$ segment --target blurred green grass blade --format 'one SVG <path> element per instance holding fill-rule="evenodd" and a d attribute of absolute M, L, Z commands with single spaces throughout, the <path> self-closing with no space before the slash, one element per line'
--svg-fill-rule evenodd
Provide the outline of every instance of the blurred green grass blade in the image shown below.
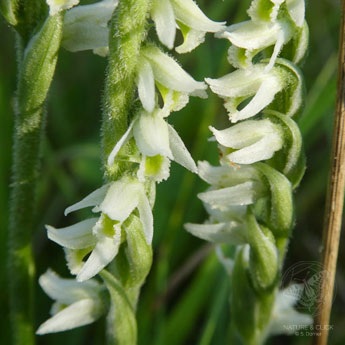
<path fill-rule="evenodd" d="M 200 339 L 199 345 L 211 345 L 214 338 L 215 332 L 221 318 L 221 315 L 224 309 L 224 306 L 229 309 L 229 279 L 225 272 L 221 272 L 221 279 L 218 278 L 218 284 L 217 293 L 213 295 L 212 301 L 210 299 L 210 311 L 208 315 L 206 314 L 207 319 L 204 328 L 203 332 Z"/>
<path fill-rule="evenodd" d="M 205 306 L 209 304 L 209 299 L 207 298 L 215 288 L 215 278 L 220 267 L 215 255 L 211 254 L 201 266 L 192 282 L 188 286 L 187 290 L 181 296 L 178 303 L 167 318 L 166 333 L 164 341 L 164 345 L 174 345 L 189 344 L 185 341 L 195 332 L 195 326 Z"/>
<path fill-rule="evenodd" d="M 306 107 L 303 116 L 299 121 L 299 125 L 304 138 L 305 146 L 308 147 L 312 145 L 320 136 L 320 132 L 324 131 L 324 127 L 319 124 L 325 120 L 325 116 L 332 118 L 334 111 L 336 88 L 337 53 L 333 53 L 328 59 L 311 87 L 306 100 Z"/>

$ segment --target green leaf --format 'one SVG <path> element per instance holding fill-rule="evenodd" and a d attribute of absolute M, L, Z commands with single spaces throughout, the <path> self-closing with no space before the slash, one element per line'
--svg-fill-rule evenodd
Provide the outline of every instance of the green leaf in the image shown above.
<path fill-rule="evenodd" d="M 137 328 L 134 309 L 126 294 L 124 288 L 118 280 L 107 271 L 103 269 L 100 274 L 110 294 L 111 306 L 107 317 L 108 327 L 107 326 L 108 334 L 108 345 L 134 345 L 137 341 Z"/>

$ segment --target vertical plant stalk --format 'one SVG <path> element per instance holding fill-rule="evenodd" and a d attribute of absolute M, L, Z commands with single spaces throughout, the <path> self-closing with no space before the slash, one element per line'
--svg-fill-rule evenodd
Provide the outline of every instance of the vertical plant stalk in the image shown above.
<path fill-rule="evenodd" d="M 19 55 L 19 73 L 16 97 L 15 122 L 12 173 L 12 187 L 10 201 L 9 230 L 8 241 L 8 271 L 12 332 L 14 340 L 13 344 L 20 345 L 31 345 L 35 343 L 34 336 L 33 304 L 35 267 L 32 250 L 32 240 L 35 210 L 35 196 L 37 180 L 39 176 L 39 161 L 42 135 L 44 127 L 44 104 L 54 72 L 62 33 L 62 14 L 47 19 L 38 33 L 32 37 L 25 49 L 18 47 Z"/>
<path fill-rule="evenodd" d="M 324 278 L 321 283 L 319 300 L 322 304 L 321 311 L 315 318 L 315 325 L 321 325 L 321 336 L 315 337 L 314 342 L 315 345 L 323 345 L 327 344 L 328 334 L 328 328 L 323 326 L 329 325 L 333 295 L 340 236 L 342 221 L 345 181 L 345 17 L 345 1 L 342 1 L 342 17 L 340 29 L 340 39 L 338 77 L 337 105 L 333 133 L 333 139 L 331 161 L 331 173 L 328 188 L 324 228 L 323 239 L 323 270 L 328 273 Z"/>
<path fill-rule="evenodd" d="M 127 129 L 129 124 L 131 111 L 133 110 L 134 97 L 136 89 L 135 78 L 141 46 L 147 34 L 147 18 L 151 4 L 151 0 L 126 0 L 120 1 L 116 10 L 110 23 L 109 50 L 109 56 L 105 86 L 105 91 L 103 101 L 104 108 L 102 129 L 103 139 L 103 159 L 105 167 L 105 176 L 111 180 L 114 180 L 126 170 L 127 164 L 118 160 L 112 167 L 107 166 L 106 160 L 116 142 L 120 139 Z"/>
<path fill-rule="evenodd" d="M 114 147 L 114 143 L 118 142 L 128 128 L 131 119 L 135 110 L 136 75 L 140 51 L 147 34 L 148 25 L 147 20 L 151 5 L 151 0 L 125 0 L 120 2 L 110 22 L 109 49 L 109 56 L 103 103 L 102 144 L 103 160 L 105 172 L 105 178 L 108 182 L 117 180 L 126 175 L 132 175 L 131 163 L 121 159 L 117 160 L 111 165 L 107 165 L 107 158 Z M 152 261 L 152 253 L 150 245 L 147 245 L 142 233 L 141 225 L 138 221 L 132 228 L 126 239 L 126 249 L 120 250 L 116 258 L 117 272 L 108 273 L 104 270 L 101 275 L 110 292 L 112 306 L 108 315 L 107 330 L 107 345 L 131 345 L 137 343 L 137 328 L 135 316 L 136 307 L 140 289 L 149 271 Z"/>

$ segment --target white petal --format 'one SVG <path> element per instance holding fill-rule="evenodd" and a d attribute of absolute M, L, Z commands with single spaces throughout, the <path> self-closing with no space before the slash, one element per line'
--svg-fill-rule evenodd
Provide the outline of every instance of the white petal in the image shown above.
<path fill-rule="evenodd" d="M 261 194 L 261 189 L 259 184 L 252 181 L 248 181 L 241 184 L 230 187 L 214 190 L 206 191 L 208 192 L 199 193 L 198 196 L 201 200 L 209 204 L 213 208 L 217 208 L 222 209 L 228 206 L 233 205 L 246 205 L 253 204 L 258 198 Z"/>
<path fill-rule="evenodd" d="M 157 34 L 159 39 L 164 45 L 170 49 L 172 49 L 174 44 L 176 31 L 176 26 L 174 12 L 171 4 L 169 0 L 154 0 L 152 6 L 151 16 L 155 24 Z"/>
<path fill-rule="evenodd" d="M 207 32 L 217 32 L 223 30 L 225 22 L 215 22 L 206 17 L 206 16 L 200 9 L 194 1 L 190 0 L 171 0 L 174 10 L 175 15 L 178 20 L 187 26 L 196 30 Z"/>
<path fill-rule="evenodd" d="M 220 78 L 216 79 L 206 78 L 206 82 L 210 85 L 211 90 L 215 93 L 223 97 L 241 97 L 248 96 L 254 94 L 258 90 L 264 79 L 274 74 L 272 73 L 268 73 L 264 71 L 265 65 L 261 64 L 248 69 L 240 69 L 235 71 Z"/>
<path fill-rule="evenodd" d="M 77 275 L 80 271 L 84 265 L 84 258 L 93 250 L 94 246 L 88 248 L 76 250 L 72 250 L 67 248 L 63 248 L 65 253 L 65 257 L 67 264 L 67 266 L 69 270 L 72 275 Z"/>
<path fill-rule="evenodd" d="M 57 229 L 51 226 L 47 225 L 46 226 L 48 238 L 53 241 L 64 247 L 71 249 L 80 249 L 87 248 L 96 244 L 96 237 L 92 233 L 92 229 L 98 220 L 98 218 L 91 218 L 77 223 L 73 225 L 63 228 Z"/>
<path fill-rule="evenodd" d="M 121 222 L 125 221 L 131 213 L 137 206 L 139 197 L 138 194 L 142 192 L 142 185 L 138 182 L 132 179 L 125 177 L 121 179 L 116 181 L 111 184 L 104 200 L 99 207 L 100 210 L 113 220 Z"/>
<path fill-rule="evenodd" d="M 96 297 L 99 292 L 101 291 L 102 287 L 98 282 L 94 280 L 90 280 L 82 283 L 78 282 L 74 279 L 68 279 L 62 278 L 55 273 L 51 270 L 47 270 L 47 272 L 40 276 L 39 280 L 39 284 L 48 296 L 54 300 L 62 304 L 69 304 L 73 303 L 78 300 L 92 297 Z"/>
<path fill-rule="evenodd" d="M 168 126 L 166 122 L 159 114 L 159 112 L 155 112 L 150 114 L 144 112 L 140 114 L 139 118 L 136 122 L 133 128 L 134 138 L 135 136 L 136 143 L 141 153 L 146 156 L 151 156 L 160 155 L 169 157 L 171 160 L 172 156 L 169 144 L 169 137 Z"/>
<path fill-rule="evenodd" d="M 283 142 L 282 138 L 277 134 L 271 134 L 273 135 L 268 135 L 255 143 L 251 145 L 245 147 L 226 156 L 232 162 L 239 164 L 252 164 L 260 161 L 269 159 L 273 157 L 274 153 L 282 148 Z"/>
<path fill-rule="evenodd" d="M 227 273 L 230 275 L 232 274 L 234 266 L 234 260 L 225 256 L 222 250 L 220 245 L 217 245 L 215 249 L 216 254 L 218 259 L 223 266 Z"/>
<path fill-rule="evenodd" d="M 252 1 L 251 5 L 247 12 L 253 21 L 270 21 L 274 22 L 276 20 L 280 7 L 280 5 L 286 0 L 273 0 L 269 1 L 271 2 L 267 7 L 267 2 L 258 0 L 253 0 L 255 1 Z"/>
<path fill-rule="evenodd" d="M 108 46 L 108 40 L 109 32 L 107 24 L 111 17 L 112 13 L 117 5 L 118 1 L 112 1 L 104 0 L 106 1 L 101 1 L 94 4 L 79 6 L 67 12 L 64 19 L 64 28 L 62 44 L 64 48 L 72 52 L 93 49 L 103 49 Z"/>
<path fill-rule="evenodd" d="M 160 115 L 164 118 L 169 116 L 171 112 L 180 110 L 187 105 L 189 101 L 189 97 L 188 94 L 179 92 L 164 88 L 163 86 L 158 86 L 159 90 L 162 96 L 164 102 L 164 106 L 163 107 L 160 111 Z"/>
<path fill-rule="evenodd" d="M 226 38 L 230 40 L 232 44 L 236 45 L 236 46 L 250 50 L 263 49 L 270 46 L 275 44 L 277 35 L 281 28 L 279 24 L 277 23 L 254 22 L 251 20 L 232 25 L 222 34 L 217 36 Z"/>
<path fill-rule="evenodd" d="M 292 34 L 292 32 L 289 26 L 289 25 L 282 23 L 279 31 L 277 35 L 277 38 L 269 63 L 266 67 L 266 71 L 268 71 L 273 67 L 280 52 L 284 44 L 291 38 Z"/>
<path fill-rule="evenodd" d="M 219 143 L 226 147 L 239 150 L 227 155 L 227 156 L 232 162 L 240 164 L 251 164 L 258 161 L 271 158 L 275 152 L 281 148 L 283 144 L 279 127 L 275 125 L 268 119 L 258 120 L 260 121 L 250 120 L 242 122 L 227 129 L 219 131 L 211 127 L 210 128 Z"/>
<path fill-rule="evenodd" d="M 244 234 L 243 230 L 240 225 L 236 222 L 228 222 L 230 223 L 206 224 L 196 224 L 188 223 L 184 225 L 187 231 L 197 237 L 211 242 L 218 243 L 224 243 L 237 245 L 241 244 L 246 243 L 245 239 L 243 235 Z"/>
<path fill-rule="evenodd" d="M 135 118 L 130 124 L 127 130 L 124 134 L 116 144 L 111 152 L 108 157 L 107 164 L 111 167 L 114 163 L 115 158 L 123 145 L 131 138 L 132 134 L 132 129 L 134 125 L 134 124 L 137 120 L 137 118 Z"/>
<path fill-rule="evenodd" d="M 190 52 L 202 43 L 204 42 L 205 38 L 205 32 L 203 31 L 199 31 L 192 29 L 190 29 L 184 36 L 184 42 L 179 46 L 175 48 L 176 52 L 180 53 L 178 54 L 186 53 Z"/>
<path fill-rule="evenodd" d="M 255 95 L 249 103 L 241 110 L 234 113 L 229 113 L 229 117 L 232 122 L 237 122 L 237 121 L 252 117 L 256 115 L 273 101 L 275 95 L 281 90 L 283 85 L 278 78 L 271 76 L 267 76 L 262 83 Z"/>
<path fill-rule="evenodd" d="M 139 169 L 137 173 L 137 176 L 140 182 L 144 182 L 148 180 L 153 181 L 159 183 L 168 178 L 170 174 L 170 159 L 164 156 L 159 155 L 153 156 L 144 156 L 143 154 L 140 164 Z"/>
<path fill-rule="evenodd" d="M 168 125 L 169 133 L 169 137 L 170 147 L 172 152 L 173 158 L 177 163 L 183 166 L 187 169 L 195 173 L 198 171 L 195 163 L 180 137 L 173 127 L 170 125 Z"/>
<path fill-rule="evenodd" d="M 98 273 L 114 259 L 118 252 L 121 241 L 121 231 L 115 231 L 115 237 L 111 237 L 103 236 L 99 238 L 97 243 L 91 254 L 85 263 L 83 267 L 76 277 L 78 281 L 82 282 L 91 278 Z"/>
<path fill-rule="evenodd" d="M 214 166 L 210 165 L 207 161 L 198 161 L 198 168 L 199 176 L 205 181 L 209 184 L 217 187 L 221 188 L 242 183 L 250 179 L 258 179 L 258 174 L 254 167 L 248 166 L 241 166 L 235 167 L 228 165 L 218 166 Z"/>
<path fill-rule="evenodd" d="M 150 46 L 143 50 L 143 53 L 150 62 L 156 80 L 164 86 L 173 90 L 191 94 L 192 93 L 198 93 L 198 97 L 203 96 L 207 87 L 205 83 L 196 81 L 186 72 L 185 72 L 175 60 L 166 54 L 156 47 Z"/>
<path fill-rule="evenodd" d="M 68 330 L 89 324 L 93 322 L 99 318 L 103 313 L 103 309 L 101 304 L 99 301 L 91 299 L 83 299 L 65 308 L 42 324 L 37 331 L 36 334 L 41 334 L 54 333 Z"/>
<path fill-rule="evenodd" d="M 301 296 L 303 292 L 303 284 L 293 284 L 277 293 L 274 306 L 272 313 L 271 321 L 269 329 L 269 334 L 275 335 L 278 334 L 293 334 L 296 330 L 295 326 L 298 325 L 301 327 L 307 326 L 312 324 L 313 320 L 311 315 L 300 313 L 296 310 L 294 310 L 293 306 L 298 300 Z"/>
<path fill-rule="evenodd" d="M 104 198 L 109 187 L 109 184 L 107 184 L 94 191 L 80 201 L 72 205 L 65 209 L 65 213 L 64 211 L 65 216 L 72 212 L 82 209 L 87 207 L 96 206 L 100 204 Z"/>
<path fill-rule="evenodd" d="M 151 207 L 147 198 L 145 194 L 143 192 L 140 196 L 140 197 L 138 205 L 138 209 L 140 217 L 140 219 L 143 225 L 143 231 L 144 231 L 147 244 L 151 244 L 152 243 L 153 233 L 153 217 Z"/>
<path fill-rule="evenodd" d="M 49 6 L 49 12 L 50 16 L 52 16 L 63 10 L 69 9 L 70 8 L 78 4 L 79 2 L 79 0 L 46 0 L 46 1 Z"/>
<path fill-rule="evenodd" d="M 138 76 L 137 81 L 139 98 L 145 110 L 150 113 L 154 110 L 155 102 L 155 90 L 154 77 L 152 69 L 150 64 L 145 58 L 141 58 L 139 62 L 138 69 Z"/>
<path fill-rule="evenodd" d="M 302 27 L 304 23 L 305 11 L 305 1 L 303 0 L 286 0 L 286 4 L 290 15 L 293 20 L 298 27 Z"/>

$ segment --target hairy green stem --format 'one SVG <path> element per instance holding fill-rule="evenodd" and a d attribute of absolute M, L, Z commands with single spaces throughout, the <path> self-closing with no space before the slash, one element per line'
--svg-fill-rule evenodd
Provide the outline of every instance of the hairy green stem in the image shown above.
<path fill-rule="evenodd" d="M 103 160 L 105 168 L 105 176 L 108 181 L 114 181 L 126 174 L 130 174 L 133 170 L 131 164 L 126 158 L 117 158 L 112 166 L 107 165 L 107 159 L 114 146 L 126 131 L 135 113 L 137 107 L 135 99 L 136 95 L 136 73 L 142 45 L 147 35 L 148 21 L 148 16 L 151 5 L 151 0 L 125 0 L 120 2 L 110 22 L 109 50 L 109 57 L 103 102 L 102 144 Z M 135 345 L 137 337 L 137 329 L 135 317 L 135 310 L 140 289 L 150 269 L 152 261 L 152 255 L 151 246 L 147 244 L 144 238 L 141 222 L 133 215 L 126 226 L 131 227 L 127 234 L 126 241 L 122 244 L 111 273 L 101 273 L 111 295 L 111 308 L 108 316 L 107 333 L 107 341 L 109 345 Z M 130 153 L 131 146 L 127 144 L 122 151 L 125 155 Z"/>
<path fill-rule="evenodd" d="M 148 14 L 151 4 L 151 0 L 126 0 L 120 2 L 114 14 L 110 24 L 109 53 L 109 58 L 103 103 L 104 109 L 102 133 L 103 133 L 103 158 L 106 168 L 105 175 L 111 180 L 115 179 L 128 169 L 128 162 L 117 160 L 112 167 L 106 165 L 106 159 L 116 143 L 120 139 L 127 129 L 131 118 L 135 109 L 135 97 L 136 85 L 135 80 L 138 61 L 141 47 L 147 33 L 147 20 Z"/>
<path fill-rule="evenodd" d="M 54 72 L 62 33 L 62 14 L 47 19 L 38 33 L 32 37 L 19 59 L 20 66 L 16 99 L 14 140 L 12 172 L 12 187 L 10 199 L 8 273 L 9 283 L 12 332 L 15 345 L 29 345 L 34 344 L 33 297 L 35 268 L 32 250 L 32 239 L 34 224 L 36 183 L 39 176 L 39 163 L 41 142 L 44 125 L 44 104 Z"/>

